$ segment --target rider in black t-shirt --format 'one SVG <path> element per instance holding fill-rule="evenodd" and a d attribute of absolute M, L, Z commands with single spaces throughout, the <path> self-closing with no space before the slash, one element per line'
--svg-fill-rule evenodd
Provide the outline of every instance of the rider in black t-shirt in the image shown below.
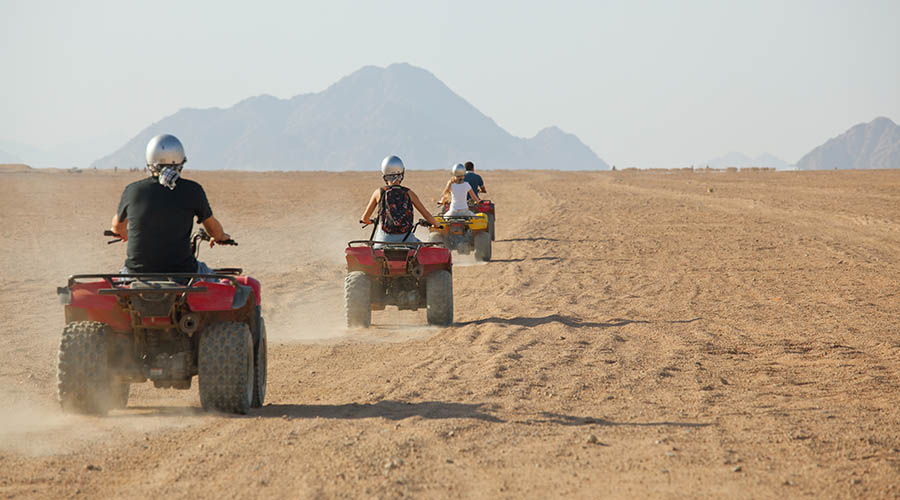
<path fill-rule="evenodd" d="M 464 182 L 467 182 L 475 193 L 486 193 L 486 191 L 482 177 L 474 172 L 474 163 L 468 160 L 465 164 L 466 173 L 464 178 Z M 471 202 L 472 198 L 471 195 L 466 195 Z"/>
<path fill-rule="evenodd" d="M 161 135 L 151 139 L 146 149 L 147 167 L 152 176 L 129 184 L 122 194 L 117 212 L 112 221 L 112 231 L 120 235 L 128 244 L 124 273 L 188 272 L 209 273 L 209 269 L 203 262 L 198 262 L 191 252 L 190 239 L 194 216 L 212 238 L 211 246 L 217 242 L 231 239 L 213 215 L 204 190 L 198 183 L 180 177 L 181 170 L 186 160 L 182 144 L 173 135 Z"/>

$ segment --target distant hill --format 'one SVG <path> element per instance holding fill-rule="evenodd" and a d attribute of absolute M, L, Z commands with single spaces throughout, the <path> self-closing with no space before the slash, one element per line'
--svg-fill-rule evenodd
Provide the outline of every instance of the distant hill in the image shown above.
<path fill-rule="evenodd" d="M 15 155 L 1 149 L 0 150 L 0 163 L 9 164 L 18 163 L 22 160 Z"/>
<path fill-rule="evenodd" d="M 33 170 L 30 166 L 24 164 L 18 163 L 4 163 L 0 162 L 0 173 L 21 172 L 29 172 Z"/>
<path fill-rule="evenodd" d="M 802 170 L 827 169 L 877 169 L 900 168 L 900 127 L 888 118 L 880 117 L 868 123 L 862 123 L 854 126 L 844 133 L 827 141 L 807 154 L 797 162 L 797 167 Z"/>
<path fill-rule="evenodd" d="M 736 152 L 731 152 L 721 157 L 715 158 L 700 165 L 716 168 L 738 167 L 742 168 L 753 167 L 762 167 L 775 168 L 781 170 L 794 168 L 785 161 L 770 154 L 764 153 L 754 158 L 742 153 Z"/>
<path fill-rule="evenodd" d="M 448 169 L 452 163 L 472 160 L 478 168 L 502 168 L 596 170 L 609 169 L 608 165 L 576 137 L 555 127 L 548 127 L 529 140 L 513 136 L 455 93 L 428 71 L 406 64 L 394 64 L 386 68 L 367 66 L 345 77 L 321 92 L 280 99 L 267 95 L 248 98 L 229 108 L 183 109 L 149 126 L 116 151 L 94 162 L 98 168 L 144 166 L 144 149 L 150 138 L 161 133 L 173 133 L 185 143 L 189 168 L 204 169 L 285 170 L 363 170 L 379 168 L 382 158 L 395 153 L 412 169 Z"/>

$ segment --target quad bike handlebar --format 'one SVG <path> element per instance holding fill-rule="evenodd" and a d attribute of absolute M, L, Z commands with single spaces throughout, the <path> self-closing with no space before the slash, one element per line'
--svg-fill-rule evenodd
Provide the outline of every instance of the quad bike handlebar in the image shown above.
<path fill-rule="evenodd" d="M 442 245 L 441 243 L 425 242 L 415 242 L 405 241 L 406 238 L 416 230 L 418 226 L 427 227 L 432 227 L 433 225 L 423 218 L 416 222 L 407 234 L 403 242 L 386 242 L 374 240 L 374 231 L 372 237 L 368 240 L 353 240 L 347 243 L 351 247 L 356 245 L 363 246 L 372 246 L 376 244 L 384 246 L 402 246 L 411 247 L 434 246 L 438 246 Z M 358 221 L 365 227 L 367 224 L 364 220 Z M 437 227 L 443 227 L 443 225 L 438 225 Z"/>
<path fill-rule="evenodd" d="M 115 239 L 109 241 L 106 243 L 111 244 L 116 243 L 122 241 L 122 236 L 115 232 L 111 230 L 105 230 L 103 233 L 104 236 L 114 237 Z"/>
<path fill-rule="evenodd" d="M 192 237 L 192 246 L 196 247 L 197 240 L 208 241 L 212 239 L 204 229 L 200 228 Z M 104 236 L 114 237 L 115 239 L 108 241 L 108 244 L 116 243 L 122 241 L 122 237 L 121 235 L 110 230 L 105 230 L 103 233 Z M 235 240 L 231 239 L 216 241 L 216 244 L 221 245 L 228 245 L 237 246 L 238 244 Z"/>
<path fill-rule="evenodd" d="M 434 226 L 422 217 L 414 226 L 413 232 L 417 226 L 430 227 Z M 361 219 L 360 218 L 359 222 L 362 226 L 364 228 L 371 224 L 373 224 L 376 222 L 370 221 L 368 222 Z"/>
<path fill-rule="evenodd" d="M 194 240 L 211 241 L 212 237 L 206 232 L 204 228 L 200 228 L 194 235 L 192 239 Z M 221 245 L 226 245 L 237 246 L 238 244 L 235 240 L 231 239 L 225 240 L 216 240 L 214 244 Z"/>

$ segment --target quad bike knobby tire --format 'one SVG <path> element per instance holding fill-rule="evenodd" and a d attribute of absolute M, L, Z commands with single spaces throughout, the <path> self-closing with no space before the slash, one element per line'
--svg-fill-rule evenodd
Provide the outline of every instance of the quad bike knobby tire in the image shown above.
<path fill-rule="evenodd" d="M 252 335 L 247 324 L 236 322 L 220 322 L 212 325 L 204 330 L 201 334 L 199 345 L 198 362 L 199 393 L 203 409 L 243 414 L 248 412 L 253 400 L 255 372 L 254 351 Z"/>
<path fill-rule="evenodd" d="M 491 238 L 489 233 L 484 231 L 479 231 L 474 236 L 475 259 L 481 261 L 490 261 L 492 252 L 491 243 Z"/>
<path fill-rule="evenodd" d="M 493 214 L 487 214 L 488 222 L 488 227 L 490 235 L 490 240 L 493 241 L 495 240 L 495 215 Z"/>
<path fill-rule="evenodd" d="M 427 313 L 427 320 L 429 324 L 446 326 L 452 324 L 453 318 L 453 303 L 452 276 L 450 272 L 445 270 L 439 270 L 431 273 L 426 276 L 426 291 Z"/>
<path fill-rule="evenodd" d="M 348 327 L 369 327 L 371 323 L 371 279 L 366 273 L 359 271 L 353 271 L 348 274 L 345 279 L 345 314 Z"/>
<path fill-rule="evenodd" d="M 107 336 L 110 332 L 109 327 L 101 322 L 82 321 L 68 324 L 64 329 L 59 345 L 57 373 L 57 392 L 59 402 L 64 411 L 87 414 L 106 414 L 121 398 L 121 385 L 129 385 L 115 383 L 108 365 Z M 127 392 L 125 398 L 127 405 Z"/>
<path fill-rule="evenodd" d="M 265 324 L 264 318 L 259 317 L 259 328 L 258 338 L 254 345 L 255 367 L 253 386 L 253 394 L 251 407 L 256 408 L 262 407 L 264 403 L 267 383 L 267 342 Z"/>

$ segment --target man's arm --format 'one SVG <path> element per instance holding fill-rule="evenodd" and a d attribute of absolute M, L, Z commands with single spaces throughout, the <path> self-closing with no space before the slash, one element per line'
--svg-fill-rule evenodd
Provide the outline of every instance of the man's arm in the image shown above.
<path fill-rule="evenodd" d="M 414 192 L 410 190 L 408 191 L 411 200 L 414 206 L 427 221 L 434 226 L 439 226 L 440 224 L 427 210 Z"/>
<path fill-rule="evenodd" d="M 374 223 L 370 218 L 375 209 L 380 197 L 380 189 L 374 191 L 366 208 L 360 220 L 368 224 Z"/>
<path fill-rule="evenodd" d="M 211 236 L 210 246 L 212 247 L 216 242 L 232 239 L 228 234 L 224 232 L 222 224 L 213 216 L 211 216 L 201 222 L 206 231 Z"/>
<path fill-rule="evenodd" d="M 127 219 L 119 221 L 118 214 L 115 214 L 112 219 L 110 230 L 115 233 L 121 237 L 122 241 L 128 241 L 127 226 Z"/>
<path fill-rule="evenodd" d="M 479 191 L 482 193 L 487 193 L 486 189 L 483 183 L 479 188 Z"/>

